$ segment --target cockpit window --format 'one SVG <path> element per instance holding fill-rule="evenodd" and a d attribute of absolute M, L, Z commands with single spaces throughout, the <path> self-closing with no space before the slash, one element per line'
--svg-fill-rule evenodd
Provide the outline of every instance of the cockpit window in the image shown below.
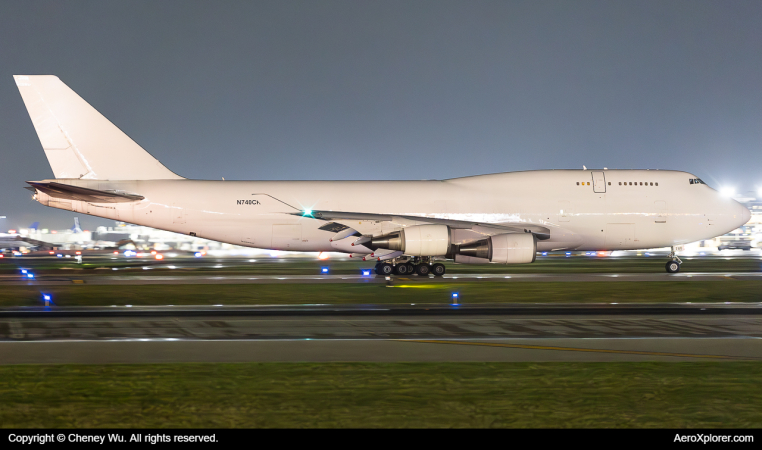
<path fill-rule="evenodd" d="M 696 178 L 694 179 L 689 179 L 689 184 L 707 184 L 700 179 Z"/>

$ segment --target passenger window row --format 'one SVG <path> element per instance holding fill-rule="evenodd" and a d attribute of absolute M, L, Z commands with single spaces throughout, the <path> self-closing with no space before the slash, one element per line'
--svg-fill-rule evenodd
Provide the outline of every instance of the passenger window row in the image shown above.
<path fill-rule="evenodd" d="M 694 179 L 689 179 L 689 184 L 707 184 L 700 179 L 696 178 Z"/>
<path fill-rule="evenodd" d="M 658 186 L 658 182 L 619 182 L 620 187 L 621 186 L 623 185 L 628 186 L 626 185 L 633 186 L 631 185 L 639 186 L 637 185 L 644 186 L 642 185 L 649 186 Z M 592 183 L 588 182 L 576 182 L 576 185 L 588 186 Z M 611 184 L 611 182 L 608 182 L 609 187 Z M 690 184 L 694 184 L 692 180 Z"/>

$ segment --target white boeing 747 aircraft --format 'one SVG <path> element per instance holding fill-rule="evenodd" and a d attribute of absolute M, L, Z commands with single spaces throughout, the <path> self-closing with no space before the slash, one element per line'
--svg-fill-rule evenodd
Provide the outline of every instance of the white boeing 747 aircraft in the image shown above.
<path fill-rule="evenodd" d="M 42 205 L 250 247 L 294 251 L 331 251 L 348 253 L 362 260 L 375 260 L 377 274 L 408 273 L 443 275 L 446 267 L 433 261 L 444 258 L 463 263 L 532 263 L 538 251 L 577 250 L 626 250 L 663 247 L 673 248 L 665 270 L 674 273 L 681 268 L 674 247 L 724 234 L 748 222 L 751 212 L 733 199 L 724 197 L 691 173 L 662 170 L 550 170 L 503 173 L 433 181 L 215 181 L 186 179 L 170 171 L 55 76 L 18 76 L 14 78 L 56 178 L 29 182 L 35 198 Z"/>

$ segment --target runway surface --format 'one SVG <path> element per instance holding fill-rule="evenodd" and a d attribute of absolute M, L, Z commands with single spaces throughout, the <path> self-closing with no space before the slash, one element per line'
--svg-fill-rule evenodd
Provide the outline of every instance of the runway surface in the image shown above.
<path fill-rule="evenodd" d="M 258 275 L 200 275 L 196 274 L 182 275 L 140 275 L 136 274 L 124 275 L 89 274 L 37 275 L 33 281 L 13 273 L 13 275 L 0 275 L 0 285 L 68 285 L 78 281 L 94 285 L 179 284 L 282 284 L 303 283 L 308 284 L 331 283 L 387 283 L 386 277 L 375 275 Z M 421 283 L 460 282 L 464 281 L 515 282 L 585 282 L 596 281 L 607 282 L 630 281 L 707 281 L 727 279 L 744 280 L 762 280 L 762 272 L 691 272 L 670 274 L 666 273 L 577 273 L 555 274 L 468 274 L 446 275 L 442 277 L 392 276 L 392 283 L 410 282 Z"/>
<path fill-rule="evenodd" d="M 465 307 L 404 305 L 377 307 L 369 304 L 346 307 L 311 305 L 298 307 L 204 308 L 119 308 L 115 309 L 67 308 L 67 314 L 26 309 L 3 310 L 0 316 L 0 362 L 4 364 L 45 363 L 228 362 L 255 361 L 605 361 L 762 360 L 762 308 L 761 304 L 723 305 L 654 304 L 650 305 L 570 305 L 560 308 L 556 305 L 469 306 Z"/>

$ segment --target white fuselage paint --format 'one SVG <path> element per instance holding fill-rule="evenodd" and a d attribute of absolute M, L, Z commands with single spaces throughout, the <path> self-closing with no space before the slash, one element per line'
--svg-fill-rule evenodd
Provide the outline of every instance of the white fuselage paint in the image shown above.
<path fill-rule="evenodd" d="M 52 181 L 103 190 L 117 189 L 145 196 L 144 200 L 133 203 L 98 204 L 75 201 L 56 202 L 39 192 L 37 200 L 49 206 L 156 228 L 249 247 L 295 251 L 334 251 L 330 244 L 333 232 L 318 230 L 327 222 L 291 214 L 306 210 L 318 210 L 444 218 L 485 223 L 521 223 L 541 225 L 551 229 L 550 239 L 538 241 L 538 251 L 570 249 L 585 250 L 616 250 L 650 248 L 679 245 L 724 234 L 742 225 L 749 218 L 749 210 L 704 184 L 688 184 L 695 176 L 685 172 L 654 170 L 547 170 L 495 174 L 436 181 L 228 181 L 168 180 L 122 181 L 57 179 Z M 377 235 L 405 227 L 405 223 L 355 221 L 342 221 L 364 234 Z"/>

